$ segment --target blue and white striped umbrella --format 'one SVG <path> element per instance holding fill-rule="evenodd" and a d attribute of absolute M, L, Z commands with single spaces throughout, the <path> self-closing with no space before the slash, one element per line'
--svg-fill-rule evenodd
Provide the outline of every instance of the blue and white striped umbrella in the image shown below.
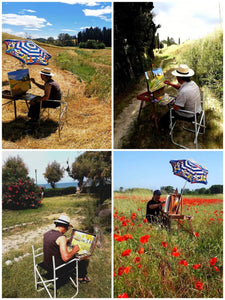
<path fill-rule="evenodd" d="M 51 57 L 51 55 L 44 49 L 40 47 L 32 41 L 26 40 L 3 40 L 6 45 L 6 54 L 10 55 L 18 59 L 25 64 L 30 65 L 48 65 L 48 61 Z"/>
<path fill-rule="evenodd" d="M 207 184 L 207 178 L 208 170 L 203 166 L 190 159 L 185 159 L 187 160 L 171 160 L 170 163 L 172 166 L 174 175 L 180 176 L 186 180 L 191 183 L 200 183 Z"/>

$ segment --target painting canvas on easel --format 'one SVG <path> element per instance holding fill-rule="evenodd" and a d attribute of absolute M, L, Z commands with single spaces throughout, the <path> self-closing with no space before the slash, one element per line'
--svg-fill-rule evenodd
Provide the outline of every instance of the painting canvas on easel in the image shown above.
<path fill-rule="evenodd" d="M 10 85 L 11 93 L 13 97 L 18 96 L 24 95 L 31 87 L 29 74 L 29 70 L 27 69 L 19 69 L 21 70 L 13 71 L 8 73 L 8 77 Z"/>
<path fill-rule="evenodd" d="M 178 195 L 174 194 L 170 195 L 168 195 L 166 201 L 165 207 L 164 208 L 164 212 L 170 214 L 177 214 L 179 210 L 180 201 L 180 197 Z"/>

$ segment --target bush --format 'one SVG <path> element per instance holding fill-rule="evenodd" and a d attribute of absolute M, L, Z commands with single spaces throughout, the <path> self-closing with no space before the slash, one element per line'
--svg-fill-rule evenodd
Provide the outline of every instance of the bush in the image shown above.
<path fill-rule="evenodd" d="M 61 196 L 66 195 L 75 194 L 77 189 L 76 188 L 76 187 L 71 186 L 73 187 L 62 188 L 46 189 L 44 191 L 44 197 L 48 197 Z"/>
<path fill-rule="evenodd" d="M 89 40 L 86 42 L 80 42 L 79 44 L 79 48 L 95 49 L 105 49 L 105 45 L 104 43 L 100 43 L 94 40 Z"/>
<path fill-rule="evenodd" d="M 2 205 L 3 209 L 10 209 L 15 210 L 31 208 L 38 208 L 41 204 L 39 189 L 37 185 L 35 185 L 34 181 L 28 178 L 26 179 L 20 179 L 15 183 L 7 182 L 9 183 L 4 183 L 2 187 Z"/>

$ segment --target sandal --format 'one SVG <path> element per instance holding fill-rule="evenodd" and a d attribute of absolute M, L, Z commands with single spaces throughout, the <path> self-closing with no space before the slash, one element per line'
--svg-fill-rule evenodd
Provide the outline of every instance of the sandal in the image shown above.
<path fill-rule="evenodd" d="M 90 277 L 87 276 L 83 278 L 85 279 L 87 283 L 91 281 Z"/>
<path fill-rule="evenodd" d="M 78 282 L 82 284 L 83 282 L 83 284 L 88 282 L 84 279 L 86 278 L 81 278 L 77 280 L 79 281 Z"/>

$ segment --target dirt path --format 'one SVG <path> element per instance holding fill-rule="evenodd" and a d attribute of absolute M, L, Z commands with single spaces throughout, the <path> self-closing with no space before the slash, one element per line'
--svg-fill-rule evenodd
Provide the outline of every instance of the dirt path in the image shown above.
<path fill-rule="evenodd" d="M 21 249 L 24 245 L 28 245 L 34 243 L 41 242 L 43 237 L 43 234 L 49 230 L 54 228 L 54 224 L 52 223 L 53 224 L 43 226 L 38 228 L 36 229 L 38 230 L 30 230 L 21 234 L 15 233 L 17 234 L 10 235 L 6 237 L 2 238 L 2 255 L 7 254 L 9 251 Z M 71 218 L 71 224 L 73 224 L 74 228 L 79 228 L 79 224 L 81 223 L 83 217 L 77 216 L 73 218 Z M 52 215 L 47 217 L 49 218 L 47 219 L 57 219 L 58 215 L 58 213 L 56 216 Z"/>
<path fill-rule="evenodd" d="M 122 138 L 126 136 L 129 130 L 129 128 L 137 118 L 138 116 L 140 106 L 140 102 L 138 101 L 136 97 L 132 98 L 129 105 L 122 111 L 118 117 L 114 122 L 114 148 L 116 149 L 121 148 L 120 146 Z M 140 91 L 140 93 L 146 91 L 146 87 L 143 91 Z"/>

